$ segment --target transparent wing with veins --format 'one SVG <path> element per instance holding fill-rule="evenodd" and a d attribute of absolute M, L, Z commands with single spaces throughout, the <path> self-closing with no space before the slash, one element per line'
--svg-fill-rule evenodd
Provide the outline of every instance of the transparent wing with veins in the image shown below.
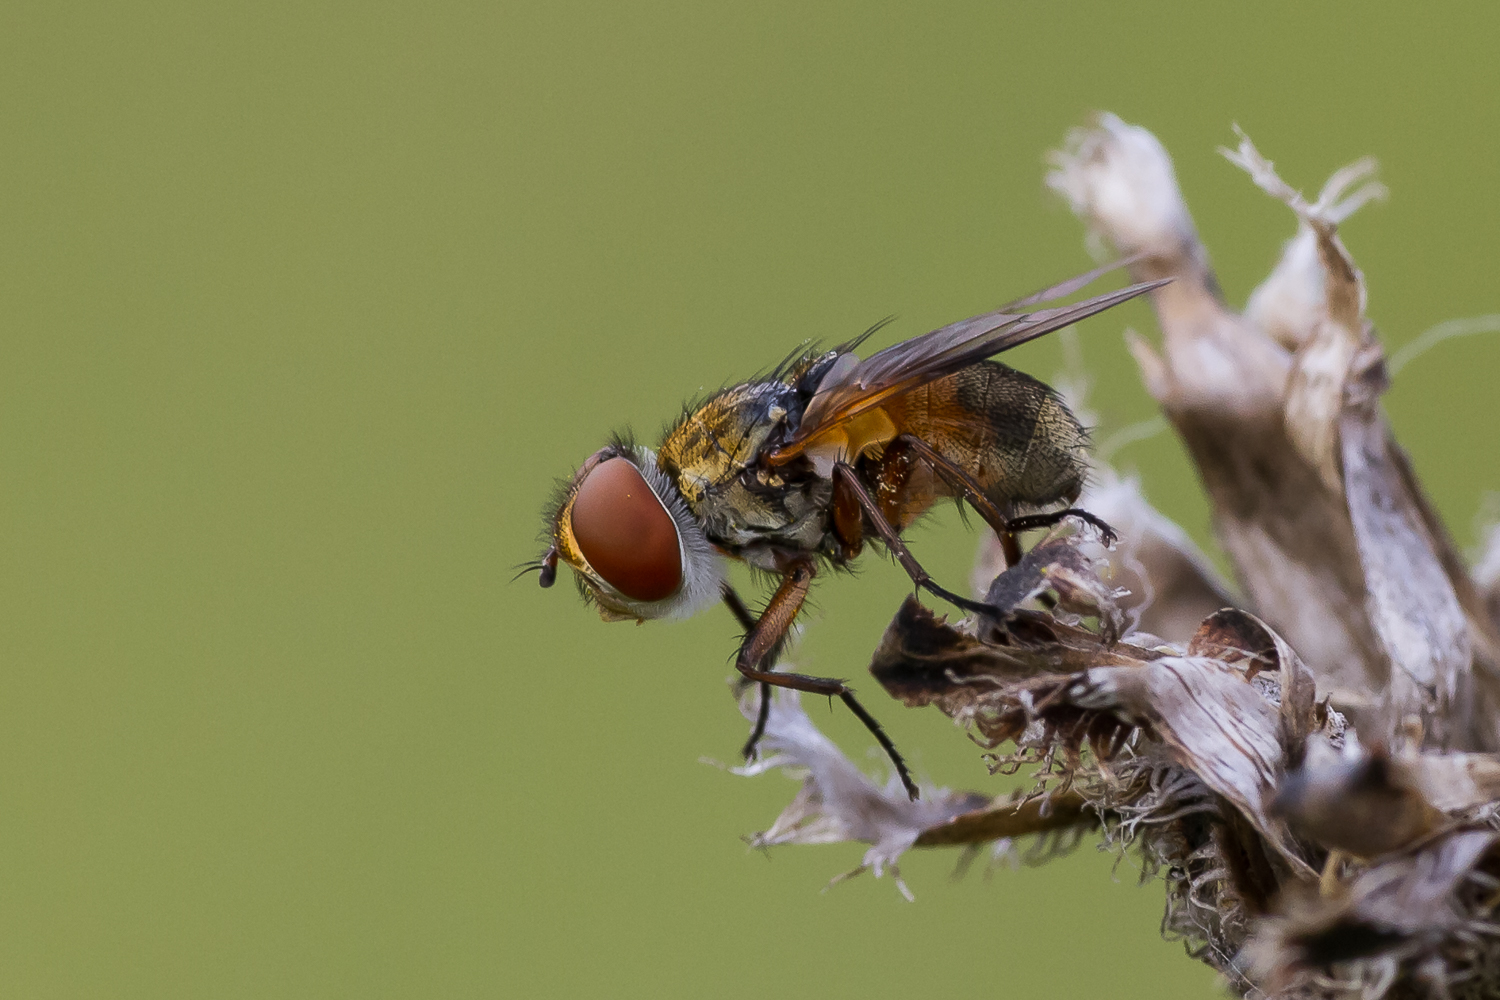
<path fill-rule="evenodd" d="M 1122 262 L 1105 266 L 994 310 L 888 347 L 860 362 L 851 354 L 839 359 L 807 406 L 796 434 L 769 456 L 773 463 L 786 462 L 802 453 L 808 444 L 833 428 L 878 408 L 895 396 L 1098 313 L 1166 284 L 1171 278 L 1136 284 L 1070 305 L 1026 312 L 1017 309 L 1069 295 Z"/>

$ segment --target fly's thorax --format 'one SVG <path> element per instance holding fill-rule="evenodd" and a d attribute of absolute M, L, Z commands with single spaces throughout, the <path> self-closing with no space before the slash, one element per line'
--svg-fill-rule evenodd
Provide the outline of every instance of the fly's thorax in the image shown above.
<path fill-rule="evenodd" d="M 605 620 L 639 620 L 688 617 L 719 599 L 725 575 L 722 560 L 672 480 L 659 466 L 655 453 L 646 448 L 612 444 L 590 457 L 573 477 L 552 515 L 550 533 L 558 558 L 572 569 L 584 598 L 596 604 Z"/>
<path fill-rule="evenodd" d="M 741 473 L 755 465 L 763 447 L 775 436 L 783 433 L 791 409 L 795 404 L 795 392 L 784 383 L 772 381 L 739 385 L 720 392 L 687 414 L 666 436 L 659 451 L 660 466 L 672 476 L 686 501 L 695 511 L 715 489 L 736 479 Z"/>
<path fill-rule="evenodd" d="M 798 470 L 755 468 L 706 491 L 697 513 L 707 535 L 715 544 L 753 564 L 752 551 L 769 547 L 781 552 L 812 553 L 821 550 L 827 529 L 832 483 L 812 475 L 789 475 Z"/>

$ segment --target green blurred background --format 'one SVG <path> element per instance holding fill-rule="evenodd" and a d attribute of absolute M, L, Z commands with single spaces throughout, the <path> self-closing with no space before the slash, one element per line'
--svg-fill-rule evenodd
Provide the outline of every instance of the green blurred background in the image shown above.
<path fill-rule="evenodd" d="M 1334 167 L 1373 152 L 1394 195 L 1344 229 L 1370 284 L 1370 312 L 1393 347 L 1442 319 L 1500 311 L 1500 95 L 1493 64 L 1500 8 L 1165 5 L 536 5 L 6 4 L 0 12 L 0 406 L 3 669 L 0 673 L 0 994 L 9 997 L 877 997 L 995 991 L 1008 996 L 1208 997 L 1214 977 L 1157 936 L 1163 889 L 1088 847 L 1050 866 L 950 882 L 953 854 L 913 853 L 903 866 L 917 903 L 868 876 L 820 895 L 825 880 L 858 862 L 858 845 L 748 852 L 739 836 L 766 827 L 796 786 L 777 775 L 741 780 L 698 761 L 732 758 L 744 732 L 725 688 L 735 628 L 723 612 L 678 625 L 604 625 L 564 587 L 509 582 L 513 565 L 531 557 L 547 492 L 616 427 L 653 435 L 687 397 L 764 368 L 806 337 L 843 338 L 894 312 L 881 344 L 966 316 L 1089 266 L 1076 221 L 1042 188 L 1043 153 L 1099 108 L 1151 127 L 1167 146 L 1231 300 L 1240 303 L 1272 263 L 1293 221 L 1214 151 L 1240 122 L 1293 183 L 1312 193 Z M 1396 426 L 1461 544 L 1471 545 L 1484 492 L 1500 489 L 1494 410 L 1500 337 L 1450 342 L 1406 369 L 1387 400 Z M 862 576 L 824 581 L 798 662 L 811 671 L 856 677 L 908 585 L 891 564 L 868 559 Z M 1155 333 L 1148 309 L 1135 303 L 1082 328 L 1102 435 L 1152 412 L 1119 337 L 1127 323 Z M 924 775 L 948 785 L 995 790 L 974 748 L 940 716 L 901 710 L 865 680 L 869 702 Z M 1207 543 L 1207 511 L 1177 444 L 1165 435 L 1121 453 L 1159 505 Z M 916 552 L 942 580 L 967 578 L 975 536 L 947 513 L 915 535 Z M 813 713 L 872 772 L 883 770 L 852 718 Z M 1041 341 L 1011 359 L 1046 378 L 1063 363 L 1058 343 Z"/>

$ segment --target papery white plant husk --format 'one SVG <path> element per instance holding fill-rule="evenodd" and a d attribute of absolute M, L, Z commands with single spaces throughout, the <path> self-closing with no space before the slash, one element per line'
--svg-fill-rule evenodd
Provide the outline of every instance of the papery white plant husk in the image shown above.
<path fill-rule="evenodd" d="M 974 588 L 998 611 L 951 625 L 909 598 L 894 618 L 871 662 L 873 676 L 907 706 L 937 705 L 987 748 L 992 771 L 1033 768 L 1030 794 L 997 797 L 924 788 L 920 803 L 863 776 L 806 718 L 793 695 L 776 697 L 763 747 L 774 756 L 742 774 L 784 765 L 805 776 L 798 797 L 754 845 L 858 840 L 870 844 L 860 868 L 882 872 L 911 847 L 965 845 L 970 854 L 1032 834 L 1066 844 L 1097 830 L 1106 849 L 1138 848 L 1144 869 L 1168 884 L 1163 931 L 1221 972 L 1228 987 L 1242 996 L 1399 998 L 1500 996 L 1500 638 L 1500 525 L 1488 528 L 1473 568 L 1467 567 L 1423 491 L 1378 402 L 1389 380 L 1381 344 L 1365 313 L 1368 291 L 1337 226 L 1384 192 L 1368 159 L 1336 172 L 1312 202 L 1286 183 L 1244 134 L 1225 155 L 1290 214 L 1297 230 L 1242 314 L 1226 305 L 1164 149 L 1149 132 L 1108 115 L 1070 136 L 1046 181 L 1084 220 L 1092 246 L 1128 257 L 1132 280 L 1174 279 L 1152 295 L 1163 339 L 1126 336 L 1145 385 L 1195 463 L 1236 582 L 1227 584 L 1182 530 L 1150 506 L 1138 481 L 1098 468 L 1082 504 L 1116 528 L 1120 541 L 1108 552 L 1091 535 L 1054 532 L 1008 569 L 992 535 L 981 546 Z"/>

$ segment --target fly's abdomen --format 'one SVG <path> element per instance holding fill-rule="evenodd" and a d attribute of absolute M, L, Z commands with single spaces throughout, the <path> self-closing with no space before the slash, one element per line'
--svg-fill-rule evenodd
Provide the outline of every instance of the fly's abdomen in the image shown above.
<path fill-rule="evenodd" d="M 1014 513 L 1072 503 L 1082 490 L 1087 472 L 1087 434 L 1053 389 L 1035 378 L 995 362 L 985 360 L 901 396 L 898 426 L 905 432 L 920 437 L 979 481 L 992 501 L 1003 510 Z"/>

